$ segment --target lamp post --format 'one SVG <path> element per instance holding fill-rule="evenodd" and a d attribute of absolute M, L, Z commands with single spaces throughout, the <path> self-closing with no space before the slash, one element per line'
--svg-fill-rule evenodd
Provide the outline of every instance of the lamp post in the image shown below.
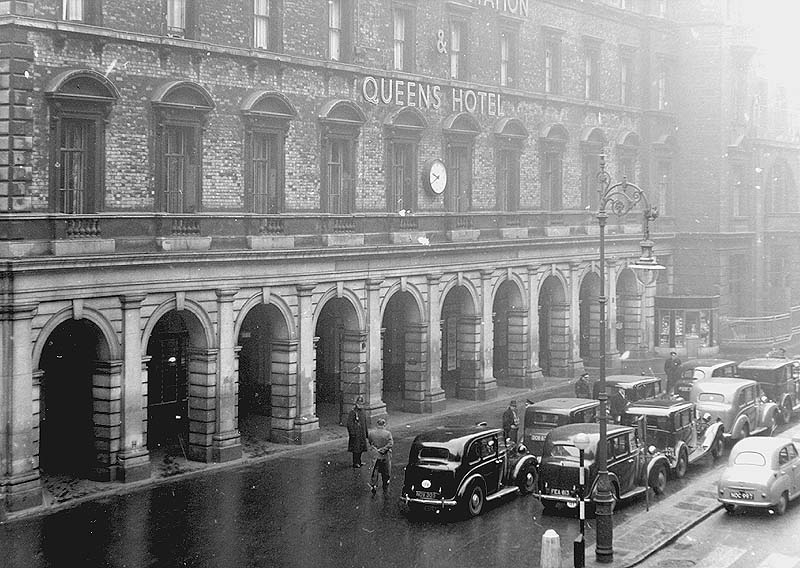
<path fill-rule="evenodd" d="M 596 514 L 596 560 L 601 563 L 609 563 L 613 561 L 613 527 L 612 518 L 615 499 L 607 468 L 607 425 L 608 419 L 606 385 L 606 309 L 607 299 L 605 295 L 605 229 L 608 217 L 608 210 L 621 217 L 628 213 L 633 207 L 642 202 L 644 211 L 643 220 L 643 237 L 640 242 L 641 256 L 631 267 L 652 270 L 663 269 L 652 255 L 653 242 L 650 238 L 649 223 L 657 218 L 658 214 L 657 208 L 651 206 L 643 190 L 625 179 L 612 185 L 610 176 L 605 170 L 605 154 L 600 154 L 600 171 L 598 175 L 600 197 L 597 217 L 599 225 L 600 247 L 600 260 L 599 271 L 600 287 L 598 300 L 600 305 L 600 325 L 599 398 L 600 403 L 599 430 L 599 439 L 597 455 L 598 478 L 596 494 L 594 498 Z"/>
<path fill-rule="evenodd" d="M 586 491 L 586 474 L 584 464 L 585 451 L 588 447 L 590 442 L 588 435 L 584 433 L 580 433 L 575 436 L 574 443 L 579 451 L 579 511 L 580 527 L 579 536 L 575 539 L 573 555 L 574 563 L 574 568 L 585 568 L 585 513 Z"/>

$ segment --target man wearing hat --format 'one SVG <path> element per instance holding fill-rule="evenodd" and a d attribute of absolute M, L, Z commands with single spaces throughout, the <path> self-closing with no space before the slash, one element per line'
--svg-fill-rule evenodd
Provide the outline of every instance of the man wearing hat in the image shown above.
<path fill-rule="evenodd" d="M 383 492 L 387 493 L 391 472 L 391 458 L 393 443 L 393 438 L 391 433 L 386 427 L 386 420 L 380 417 L 377 421 L 377 428 L 370 430 L 368 438 L 371 451 L 375 453 L 375 462 L 371 474 L 371 491 L 374 496 L 376 492 L 378 476 L 380 474 L 382 482 Z"/>
<path fill-rule="evenodd" d="M 591 390 L 588 378 L 589 376 L 588 372 L 583 372 L 574 384 L 575 394 L 576 398 L 591 398 Z"/>
<path fill-rule="evenodd" d="M 363 409 L 364 399 L 362 396 L 358 396 L 354 403 L 353 409 L 349 412 L 346 423 L 349 438 L 348 445 L 348 451 L 352 453 L 352 468 L 359 468 L 363 465 L 361 458 L 362 453 L 367 450 L 367 433 L 368 431 L 366 415 Z"/>
<path fill-rule="evenodd" d="M 516 400 L 511 400 L 503 415 L 503 429 L 505 438 L 510 438 L 515 443 L 517 442 L 519 423 L 519 418 L 517 412 Z"/>
<path fill-rule="evenodd" d="M 667 386 L 667 394 L 672 394 L 676 384 L 680 379 L 681 374 L 680 369 L 682 362 L 678 357 L 676 351 L 671 351 L 670 358 L 665 361 L 664 368 L 664 372 L 666 376 Z"/>

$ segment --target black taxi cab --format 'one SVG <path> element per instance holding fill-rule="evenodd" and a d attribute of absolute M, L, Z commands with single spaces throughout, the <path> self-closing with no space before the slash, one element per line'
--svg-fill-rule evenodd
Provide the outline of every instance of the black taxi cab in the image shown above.
<path fill-rule="evenodd" d="M 648 447 L 652 445 L 667 457 L 672 473 L 678 478 L 684 477 L 689 466 L 707 455 L 717 459 L 724 451 L 723 425 L 721 421 L 706 420 L 697 416 L 695 404 L 676 397 L 675 399 L 645 399 L 629 405 L 621 422 L 631 425 L 637 425 L 642 418 L 645 423 L 645 443 Z"/>
<path fill-rule="evenodd" d="M 531 454 L 537 457 L 541 456 L 546 436 L 552 428 L 574 423 L 589 423 L 596 422 L 599 404 L 599 400 L 580 398 L 561 397 L 543 400 L 529 405 L 525 409 L 523 425 L 523 442 Z"/>
<path fill-rule="evenodd" d="M 486 502 L 514 493 L 530 494 L 536 489 L 536 459 L 529 454 L 523 444 L 515 444 L 505 438 L 502 429 L 496 428 L 479 427 L 475 428 L 441 428 L 420 434 L 412 442 L 401 495 L 401 502 L 410 514 L 426 510 L 437 512 L 456 510 L 469 518 L 481 514 Z"/>
<path fill-rule="evenodd" d="M 779 417 L 782 422 L 787 423 L 792 419 L 794 413 L 800 410 L 800 361 L 783 357 L 768 357 L 764 358 L 756 358 L 743 361 L 739 364 L 739 377 L 757 381 L 760 389 L 764 396 L 778 406 Z"/>
<path fill-rule="evenodd" d="M 620 389 L 624 392 L 626 401 L 630 403 L 647 398 L 661 397 L 665 395 L 661 379 L 653 375 L 643 375 L 622 374 L 618 375 L 611 375 L 606 377 L 606 392 L 611 393 L 613 388 Z M 599 380 L 593 384 L 593 397 L 598 399 L 599 391 Z"/>
<path fill-rule="evenodd" d="M 546 437 L 543 454 L 539 465 L 538 496 L 546 513 L 560 506 L 574 507 L 578 496 L 580 477 L 580 453 L 575 442 L 578 435 L 585 434 L 590 442 L 584 453 L 584 464 L 586 471 L 587 499 L 592 505 L 596 497 L 598 476 L 597 451 L 600 442 L 599 423 L 585 424 L 572 424 L 553 429 Z M 654 448 L 646 448 L 640 427 L 635 427 L 617 424 L 607 424 L 606 462 L 614 498 L 618 501 L 644 494 L 650 486 L 659 495 L 665 490 L 668 476 L 669 464 L 666 457 Z"/>

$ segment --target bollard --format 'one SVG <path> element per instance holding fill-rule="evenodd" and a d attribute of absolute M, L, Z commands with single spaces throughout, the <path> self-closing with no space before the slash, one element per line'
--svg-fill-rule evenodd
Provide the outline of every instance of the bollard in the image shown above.
<path fill-rule="evenodd" d="M 561 568 L 561 557 L 560 538 L 557 532 L 552 529 L 548 529 L 542 536 L 540 564 L 541 568 Z"/>

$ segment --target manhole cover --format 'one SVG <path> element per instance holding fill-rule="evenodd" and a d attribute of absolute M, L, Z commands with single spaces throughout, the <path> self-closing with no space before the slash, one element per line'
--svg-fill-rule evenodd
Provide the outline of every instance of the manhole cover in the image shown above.
<path fill-rule="evenodd" d="M 658 568 L 691 568 L 695 566 L 696 562 L 692 560 L 686 559 L 667 559 L 658 562 Z"/>

